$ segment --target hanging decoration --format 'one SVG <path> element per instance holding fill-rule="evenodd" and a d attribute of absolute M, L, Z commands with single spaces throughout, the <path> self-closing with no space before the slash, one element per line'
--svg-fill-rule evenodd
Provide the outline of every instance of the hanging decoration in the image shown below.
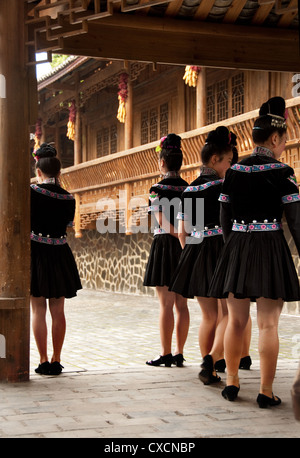
<path fill-rule="evenodd" d="M 201 67 L 197 66 L 186 66 L 185 69 L 185 73 L 183 79 L 185 80 L 185 84 L 189 85 L 191 87 L 196 87 L 197 83 L 198 75 L 201 70 Z"/>
<path fill-rule="evenodd" d="M 34 138 L 35 142 L 34 147 L 34 152 L 35 152 L 39 149 L 40 145 L 40 140 L 42 136 L 42 120 L 43 119 L 39 118 L 36 123 L 35 128 L 35 134 Z"/>
<path fill-rule="evenodd" d="M 120 76 L 118 88 L 119 88 L 118 95 L 119 105 L 118 109 L 117 118 L 119 122 L 124 123 L 125 121 L 126 112 L 125 107 L 125 103 L 127 99 L 128 95 L 128 74 L 124 72 Z"/>
<path fill-rule="evenodd" d="M 67 131 L 67 136 L 70 140 L 74 141 L 75 139 L 75 131 L 76 111 L 76 107 L 75 100 L 73 100 L 69 105 L 69 118 L 67 126 L 68 130 Z"/>

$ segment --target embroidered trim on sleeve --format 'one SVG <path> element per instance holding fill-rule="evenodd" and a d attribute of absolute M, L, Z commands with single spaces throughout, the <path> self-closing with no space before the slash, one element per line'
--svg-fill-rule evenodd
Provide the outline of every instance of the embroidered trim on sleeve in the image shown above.
<path fill-rule="evenodd" d="M 183 221 L 188 220 L 188 218 L 186 214 L 182 212 L 178 212 L 177 214 L 177 218 L 178 220 L 182 220 Z"/>
<path fill-rule="evenodd" d="M 300 201 L 300 195 L 296 193 L 294 194 L 287 195 L 282 197 L 282 202 L 285 204 L 294 202 L 299 201 Z"/>
<path fill-rule="evenodd" d="M 152 205 L 148 207 L 148 212 L 158 212 L 162 211 L 162 208 L 164 208 L 160 205 Z"/>
<path fill-rule="evenodd" d="M 221 193 L 218 200 L 224 203 L 230 203 L 230 197 L 228 195 Z"/>

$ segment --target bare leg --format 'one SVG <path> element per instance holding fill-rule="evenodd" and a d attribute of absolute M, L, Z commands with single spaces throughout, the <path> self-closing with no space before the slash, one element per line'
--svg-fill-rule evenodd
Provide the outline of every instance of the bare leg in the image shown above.
<path fill-rule="evenodd" d="M 214 342 L 216 327 L 218 316 L 218 300 L 214 298 L 197 297 L 202 313 L 202 319 L 199 328 L 199 342 L 200 352 L 203 357 L 210 353 Z"/>
<path fill-rule="evenodd" d="M 188 335 L 190 319 L 188 306 L 187 305 L 187 299 L 178 294 L 173 293 L 175 294 L 176 323 L 176 347 L 175 354 L 183 354 L 184 347 Z"/>
<path fill-rule="evenodd" d="M 251 335 L 252 329 L 252 321 L 250 315 L 248 321 L 245 331 L 244 336 L 244 340 L 242 353 L 242 357 L 249 356 L 250 350 Z"/>
<path fill-rule="evenodd" d="M 175 298 L 175 293 L 169 291 L 167 286 L 162 287 L 156 287 L 157 292 L 160 304 L 160 313 L 159 322 L 160 326 L 161 348 L 161 355 L 163 356 L 171 353 L 172 343 L 172 336 L 174 328 L 174 316 L 173 309 Z"/>
<path fill-rule="evenodd" d="M 261 378 L 260 393 L 272 398 L 272 387 L 275 376 L 279 349 L 278 326 L 279 319 L 283 304 L 282 299 L 274 300 L 262 298 L 257 299 L 257 319 L 259 330 L 259 350 L 260 358 Z"/>
<path fill-rule="evenodd" d="M 250 303 L 250 299 L 235 299 L 233 295 L 230 293 L 227 301 L 228 311 L 228 322 L 225 333 L 224 342 L 225 357 L 227 370 L 227 385 L 233 385 L 237 387 L 239 386 L 239 380 L 238 373 L 244 339 L 245 330 L 249 319 Z"/>
<path fill-rule="evenodd" d="M 46 317 L 47 305 L 45 297 L 35 297 L 31 296 L 32 321 L 32 325 L 33 333 L 39 354 L 40 354 L 40 362 L 41 364 L 48 361 L 47 346 L 47 330 Z"/>
<path fill-rule="evenodd" d="M 64 311 L 64 303 L 65 299 L 66 298 L 62 297 L 57 299 L 53 298 L 49 299 L 49 307 L 52 319 L 52 333 L 53 351 L 53 355 L 50 362 L 56 362 L 54 361 L 60 362 L 61 356 L 61 352 L 63 345 L 65 336 L 66 328 L 66 323 Z"/>
<path fill-rule="evenodd" d="M 218 318 L 214 342 L 210 353 L 212 357 L 214 362 L 224 358 L 224 336 L 227 325 L 228 319 L 228 312 L 226 300 L 222 299 L 218 301 Z"/>

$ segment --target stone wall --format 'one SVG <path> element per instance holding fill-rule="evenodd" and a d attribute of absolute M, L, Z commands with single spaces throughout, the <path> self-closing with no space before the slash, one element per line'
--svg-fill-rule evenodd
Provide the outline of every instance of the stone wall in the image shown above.
<path fill-rule="evenodd" d="M 101 234 L 94 230 L 82 230 L 82 238 L 75 238 L 72 231 L 68 236 L 68 241 L 75 257 L 84 288 L 107 291 L 140 294 L 145 294 L 149 296 L 155 296 L 155 288 L 147 287 L 143 286 L 144 275 L 149 252 L 153 237 L 151 233 L 144 234 L 140 233 L 131 235 L 127 235 L 118 233 L 110 234 L 112 233 Z M 295 246 L 286 224 L 284 224 L 285 235 L 292 253 L 295 260 L 296 268 L 300 271 L 300 263 Z M 300 314 L 300 302 L 294 302 L 284 304 L 284 312 L 292 314 Z"/>
<path fill-rule="evenodd" d="M 130 235 L 115 233 L 100 234 L 95 230 L 83 230 L 81 238 L 75 238 L 72 231 L 68 236 L 68 241 L 76 260 L 83 286 L 86 288 L 107 291 L 130 293 L 139 294 L 155 295 L 155 288 L 145 287 L 143 285 L 144 274 L 153 235 L 141 233 Z"/>

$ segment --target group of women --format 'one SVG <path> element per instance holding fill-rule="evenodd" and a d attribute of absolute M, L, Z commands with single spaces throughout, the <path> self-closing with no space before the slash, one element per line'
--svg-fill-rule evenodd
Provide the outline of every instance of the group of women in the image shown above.
<path fill-rule="evenodd" d="M 201 308 L 202 316 L 199 332 L 199 347 L 203 358 L 199 378 L 205 385 L 221 381 L 217 372 L 227 370 L 227 380 L 221 396 L 230 401 L 235 401 L 240 389 L 239 368 L 249 369 L 251 364 L 249 352 L 251 333 L 250 302 L 256 302 L 259 333 L 259 348 L 261 377 L 257 403 L 262 408 L 281 404 L 281 399 L 272 393 L 279 349 L 278 332 L 278 323 L 283 303 L 300 300 L 299 281 L 295 266 L 282 229 L 282 219 L 284 215 L 300 255 L 300 199 L 298 186 L 293 169 L 279 160 L 287 140 L 287 113 L 284 99 L 274 96 L 261 106 L 258 117 L 255 121 L 252 134 L 255 147 L 251 156 L 238 162 L 235 134 L 222 125 L 209 133 L 201 153 L 202 166 L 199 177 L 189 185 L 179 176 L 183 158 L 180 137 L 171 133 L 160 140 L 158 165 L 164 179 L 150 187 L 149 211 L 153 213 L 157 222 L 145 274 L 144 285 L 156 287 L 160 305 L 160 321 L 161 353 L 158 358 L 147 361 L 148 365 L 182 366 L 184 361 L 183 352 L 188 333 L 190 320 L 187 300 L 196 296 Z M 176 350 L 172 353 L 172 337 L 176 326 Z M 174 306 L 176 310 L 176 324 L 173 312 Z"/>
<path fill-rule="evenodd" d="M 190 185 L 179 176 L 182 163 L 181 137 L 171 133 L 160 140 L 158 164 L 164 179 L 150 187 L 150 209 L 157 222 L 143 284 L 156 287 L 160 305 L 161 356 L 146 363 L 150 365 L 182 366 L 184 362 L 183 352 L 189 329 L 190 319 L 187 298 L 197 297 L 201 308 L 202 316 L 199 332 L 199 346 L 203 358 L 199 378 L 205 385 L 221 381 L 217 373 L 227 370 L 227 383 L 222 392 L 224 398 L 233 402 L 240 390 L 239 368 L 249 369 L 251 364 L 249 352 L 251 334 L 250 301 L 256 301 L 259 332 L 259 345 L 261 380 L 257 401 L 260 407 L 278 405 L 282 401 L 272 393 L 278 354 L 278 322 L 284 301 L 300 301 L 299 279 L 282 228 L 283 211 L 299 254 L 300 250 L 300 200 L 297 182 L 292 168 L 279 161 L 287 139 L 285 100 L 275 96 L 262 105 L 253 128 L 254 152 L 248 157 L 238 162 L 235 134 L 222 125 L 209 133 L 201 153 L 202 166 L 200 176 Z M 74 197 L 59 185 L 60 165 L 54 146 L 43 143 L 34 154 L 38 184 L 31 184 L 31 298 L 33 330 L 41 361 L 35 372 L 41 374 L 59 375 L 63 367 L 60 361 L 66 326 L 64 312 L 64 299 L 75 296 L 81 285 L 74 257 L 66 241 L 66 227 L 74 218 L 75 204 Z M 47 326 L 46 321 L 47 299 L 52 319 L 53 354 L 49 361 L 47 350 Z M 172 354 L 172 337 L 176 326 L 176 349 Z M 176 325 L 173 312 L 174 305 L 176 310 Z"/>

